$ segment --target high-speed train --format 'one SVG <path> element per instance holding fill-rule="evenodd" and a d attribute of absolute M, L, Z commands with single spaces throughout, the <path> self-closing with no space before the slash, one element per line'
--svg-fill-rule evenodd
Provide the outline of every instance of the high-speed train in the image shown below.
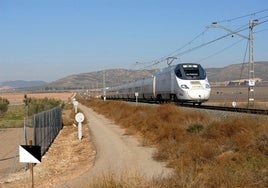
<path fill-rule="evenodd" d="M 153 101 L 173 101 L 183 103 L 190 103 L 197 104 L 201 105 L 201 103 L 205 102 L 209 99 L 211 88 L 207 78 L 206 73 L 202 66 L 200 64 L 190 63 L 186 63 L 182 64 L 179 64 L 168 67 L 156 72 L 156 74 L 150 77 L 137 80 L 119 86 L 108 88 L 106 91 L 106 99 L 120 99 L 129 100 L 133 99 Z"/>

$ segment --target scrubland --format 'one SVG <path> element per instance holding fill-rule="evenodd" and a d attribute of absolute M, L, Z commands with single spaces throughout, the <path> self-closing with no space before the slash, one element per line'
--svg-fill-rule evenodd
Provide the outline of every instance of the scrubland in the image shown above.
<path fill-rule="evenodd" d="M 111 119 L 116 123 L 125 128 L 125 134 L 130 134 L 138 138 L 143 145 L 156 147 L 156 151 L 153 157 L 159 161 L 165 161 L 169 167 L 174 169 L 176 173 L 174 176 L 167 178 L 158 177 L 149 182 L 138 176 L 136 178 L 123 176 L 117 179 L 111 175 L 103 177 L 97 182 L 95 182 L 93 187 L 133 187 L 137 186 L 142 187 L 268 187 L 268 126 L 267 117 L 259 116 L 236 116 L 212 117 L 207 113 L 179 108 L 171 104 L 157 105 L 141 105 L 129 104 L 124 102 L 108 101 L 83 100 L 82 103 Z"/>

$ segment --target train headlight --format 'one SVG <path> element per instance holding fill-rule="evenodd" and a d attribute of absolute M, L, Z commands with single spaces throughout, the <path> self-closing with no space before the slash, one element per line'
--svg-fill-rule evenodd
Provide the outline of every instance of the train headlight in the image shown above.
<path fill-rule="evenodd" d="M 187 85 L 183 84 L 181 86 L 182 89 L 189 89 L 189 87 Z"/>
<path fill-rule="evenodd" d="M 206 84 L 205 87 L 206 89 L 210 89 L 210 85 L 208 84 Z"/>

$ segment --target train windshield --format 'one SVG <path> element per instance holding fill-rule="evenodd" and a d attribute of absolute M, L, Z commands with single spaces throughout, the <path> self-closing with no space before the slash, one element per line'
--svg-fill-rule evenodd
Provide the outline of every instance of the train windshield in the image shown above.
<path fill-rule="evenodd" d="M 206 73 L 204 69 L 198 64 L 181 64 L 183 65 L 178 65 L 175 69 L 175 73 L 177 77 L 181 78 L 179 79 L 190 80 L 195 80 L 206 79 Z"/>

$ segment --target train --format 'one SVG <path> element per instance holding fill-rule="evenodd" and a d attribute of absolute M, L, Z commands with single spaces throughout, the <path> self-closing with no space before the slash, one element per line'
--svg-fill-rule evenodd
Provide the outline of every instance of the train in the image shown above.
<path fill-rule="evenodd" d="M 123 100 L 156 101 L 163 102 L 170 101 L 182 103 L 191 103 L 200 105 L 204 102 L 208 101 L 210 96 L 211 88 L 207 77 L 206 72 L 203 67 L 199 64 L 195 63 L 183 63 L 181 64 L 173 65 L 160 70 L 150 77 L 145 78 L 129 82 L 118 86 L 112 87 L 106 89 L 106 98 L 109 99 Z"/>

